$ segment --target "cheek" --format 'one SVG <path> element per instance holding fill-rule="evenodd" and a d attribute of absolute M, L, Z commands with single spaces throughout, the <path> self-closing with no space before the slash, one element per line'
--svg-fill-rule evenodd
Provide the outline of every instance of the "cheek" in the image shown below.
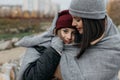
<path fill-rule="evenodd" d="M 83 29 L 80 29 L 79 32 L 81 34 L 83 34 Z"/>
<path fill-rule="evenodd" d="M 83 28 L 83 25 L 81 20 L 78 24 L 79 27 L 82 28 Z"/>
<path fill-rule="evenodd" d="M 78 25 L 79 29 L 80 30 L 78 30 L 81 35 L 83 32 L 83 25 L 81 21 Z"/>
<path fill-rule="evenodd" d="M 64 37 L 65 36 L 63 32 L 61 32 L 61 37 Z"/>
<path fill-rule="evenodd" d="M 63 32 L 60 33 L 60 37 L 63 41 L 65 36 Z"/>

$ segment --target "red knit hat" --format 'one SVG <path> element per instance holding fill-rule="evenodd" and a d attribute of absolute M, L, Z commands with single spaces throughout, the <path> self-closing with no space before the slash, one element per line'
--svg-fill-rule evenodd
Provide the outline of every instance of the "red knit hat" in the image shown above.
<path fill-rule="evenodd" d="M 58 19 L 56 23 L 56 28 L 55 29 L 57 30 L 63 28 L 74 28 L 72 25 L 72 17 L 69 13 L 69 10 L 63 10 L 65 11 L 61 11 L 58 16 Z"/>

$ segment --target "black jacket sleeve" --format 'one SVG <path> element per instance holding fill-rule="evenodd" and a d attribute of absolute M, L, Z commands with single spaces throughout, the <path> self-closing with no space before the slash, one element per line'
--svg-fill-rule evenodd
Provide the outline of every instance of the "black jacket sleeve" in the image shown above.
<path fill-rule="evenodd" d="M 42 56 L 41 54 L 40 57 L 34 62 L 30 63 L 29 67 L 26 69 L 23 75 L 23 79 L 26 80 L 51 80 L 52 77 L 58 65 L 60 60 L 60 55 L 51 47 L 46 48 L 43 52 Z"/>

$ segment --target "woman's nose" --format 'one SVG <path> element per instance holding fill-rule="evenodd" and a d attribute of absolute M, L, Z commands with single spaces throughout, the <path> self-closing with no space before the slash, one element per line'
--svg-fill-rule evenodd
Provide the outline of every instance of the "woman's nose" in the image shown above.
<path fill-rule="evenodd" d="M 74 19 L 72 22 L 72 26 L 76 26 L 76 23 Z"/>

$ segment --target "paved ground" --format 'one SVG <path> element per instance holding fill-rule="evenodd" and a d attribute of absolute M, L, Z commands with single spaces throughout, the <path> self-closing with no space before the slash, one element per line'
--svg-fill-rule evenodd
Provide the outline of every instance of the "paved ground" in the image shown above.
<path fill-rule="evenodd" d="M 4 63 L 9 61 L 10 60 L 19 59 L 21 55 L 22 56 L 23 55 L 26 49 L 27 48 L 20 47 L 16 47 L 18 48 L 9 49 L 11 50 L 0 51 L 0 63 Z M 118 78 L 119 76 L 119 80 L 120 78 L 120 71 L 118 75 L 119 75 Z"/>
<path fill-rule="evenodd" d="M 26 49 L 22 47 L 16 47 L 18 48 L 9 49 L 11 50 L 0 51 L 0 63 L 4 63 L 9 61 L 12 60 L 20 58 L 20 56 L 24 53 Z"/>

